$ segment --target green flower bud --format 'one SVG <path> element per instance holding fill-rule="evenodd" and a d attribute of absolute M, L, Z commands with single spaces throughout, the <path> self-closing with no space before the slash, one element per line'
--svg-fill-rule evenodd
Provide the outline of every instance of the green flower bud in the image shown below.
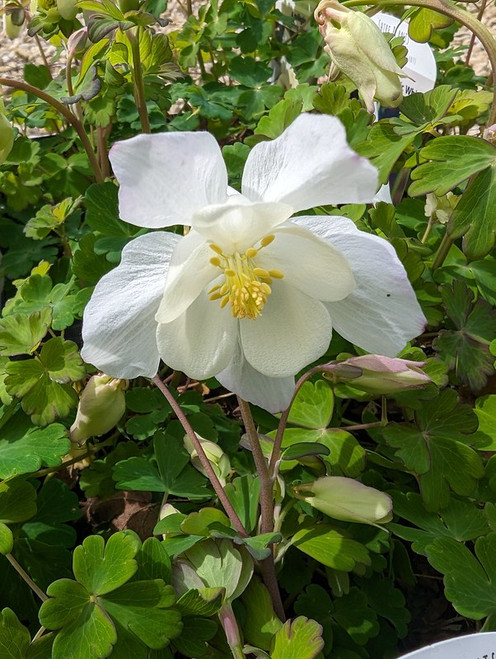
<path fill-rule="evenodd" d="M 53 7 L 49 9 L 48 9 L 46 13 L 46 18 L 48 22 L 52 24 L 56 24 L 60 21 L 61 17 L 61 15 L 57 7 Z"/>
<path fill-rule="evenodd" d="M 12 148 L 14 141 L 14 130 L 4 113 L 4 105 L 0 98 L 0 165 L 6 160 Z"/>
<path fill-rule="evenodd" d="M 138 10 L 141 3 L 140 0 L 118 0 L 118 4 L 120 9 L 124 14 L 130 11 L 134 11 Z"/>
<path fill-rule="evenodd" d="M 215 443 L 205 439 L 198 437 L 206 456 L 210 463 L 222 486 L 226 485 L 226 479 L 231 467 L 229 458 L 223 451 L 220 446 Z M 184 444 L 186 449 L 190 455 L 192 464 L 202 474 L 207 475 L 199 458 L 197 452 L 187 434 L 184 438 Z"/>
<path fill-rule="evenodd" d="M 70 429 L 70 440 L 81 446 L 88 438 L 101 435 L 112 429 L 118 422 L 125 412 L 125 398 L 124 389 L 126 385 L 126 381 L 113 378 L 104 374 L 100 374 L 91 377 L 81 395 L 75 420 Z"/>
<path fill-rule="evenodd" d="M 294 488 L 295 496 L 332 518 L 343 521 L 364 523 L 376 526 L 389 522 L 392 518 L 392 500 L 388 495 L 350 478 L 326 476 L 311 483 L 305 483 Z"/>
<path fill-rule="evenodd" d="M 12 40 L 16 38 L 19 34 L 21 30 L 24 21 L 24 17 L 25 13 L 23 9 L 16 9 L 5 13 L 4 22 L 4 32 L 7 37 Z"/>
<path fill-rule="evenodd" d="M 326 43 L 325 50 L 329 55 L 335 67 L 350 78 L 356 86 L 366 105 L 368 112 L 374 112 L 373 98 L 386 107 L 396 107 L 402 102 L 402 90 L 399 76 L 405 76 L 397 63 L 386 39 L 378 27 L 366 14 L 348 9 L 335 0 L 321 0 L 314 14 Z"/>
<path fill-rule="evenodd" d="M 373 394 L 390 394 L 409 389 L 420 388 L 431 382 L 430 377 L 420 369 L 425 363 L 377 355 L 364 355 L 328 364 L 324 368 L 324 377 L 335 381 L 349 381 L 353 387 Z"/>
<path fill-rule="evenodd" d="M 77 0 L 57 0 L 57 9 L 62 18 L 66 20 L 71 21 L 75 18 L 79 10 L 76 4 Z"/>

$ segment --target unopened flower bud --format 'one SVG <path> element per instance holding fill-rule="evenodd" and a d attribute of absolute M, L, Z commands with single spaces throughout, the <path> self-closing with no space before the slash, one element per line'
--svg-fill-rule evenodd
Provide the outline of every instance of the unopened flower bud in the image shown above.
<path fill-rule="evenodd" d="M 335 67 L 350 78 L 356 86 L 366 105 L 368 112 L 374 112 L 373 98 L 386 107 L 396 107 L 402 102 L 402 90 L 399 76 L 406 76 L 398 65 L 386 39 L 376 24 L 366 14 L 349 9 L 335 0 L 321 0 L 314 13 L 315 19 L 320 24 L 320 30 L 326 42 L 325 50 L 330 57 Z"/>
<path fill-rule="evenodd" d="M 492 124 L 486 128 L 485 129 L 483 133 L 483 139 L 493 144 L 496 144 L 496 124 Z"/>
<path fill-rule="evenodd" d="M 87 26 L 76 31 L 71 34 L 67 41 L 67 50 L 69 58 L 76 57 L 80 59 L 86 50 L 88 45 L 91 45 L 88 38 L 88 33 Z"/>
<path fill-rule="evenodd" d="M 350 478 L 326 476 L 310 483 L 304 483 L 294 488 L 295 496 L 332 518 L 344 521 L 370 524 L 375 526 L 389 522 L 392 518 L 392 499 L 386 494 Z"/>
<path fill-rule="evenodd" d="M 124 389 L 127 381 L 113 378 L 104 374 L 100 374 L 91 377 L 81 395 L 75 420 L 70 429 L 70 437 L 72 442 L 82 445 L 88 438 L 101 435 L 112 429 L 118 422 L 125 412 L 125 398 Z"/>
<path fill-rule="evenodd" d="M 0 98 L 0 165 L 6 160 L 12 148 L 14 141 L 14 130 L 4 113 L 4 105 Z"/>
<path fill-rule="evenodd" d="M 75 18 L 79 10 L 76 4 L 77 0 L 57 0 L 57 9 L 62 18 L 66 20 L 71 21 Z"/>
<path fill-rule="evenodd" d="M 159 520 L 165 519 L 167 517 L 171 515 L 180 513 L 180 511 L 171 504 L 170 503 L 166 503 L 161 506 L 159 514 Z"/>
<path fill-rule="evenodd" d="M 364 356 L 353 357 L 340 362 L 333 362 L 324 367 L 324 377 L 336 381 L 349 381 L 353 387 L 373 394 L 390 394 L 404 390 L 422 387 L 431 382 L 429 376 L 421 370 L 425 363 L 395 358 L 391 358 L 379 355 L 362 355 Z"/>
<path fill-rule="evenodd" d="M 170 503 L 166 503 L 161 506 L 159 514 L 159 520 L 162 520 L 172 515 L 180 514 L 180 511 L 171 504 Z M 165 540 L 171 537 L 177 536 L 179 534 L 175 532 L 166 532 L 162 534 L 162 539 Z"/>
<path fill-rule="evenodd" d="M 119 7 L 123 14 L 132 11 L 137 11 L 139 8 L 141 3 L 140 0 L 118 0 Z"/>
<path fill-rule="evenodd" d="M 198 437 L 206 456 L 210 463 L 222 486 L 226 485 L 226 479 L 231 467 L 229 459 L 220 446 L 211 441 Z M 184 444 L 186 449 L 190 455 L 193 466 L 202 474 L 207 475 L 199 458 L 197 452 L 187 434 L 184 438 Z"/>
<path fill-rule="evenodd" d="M 20 7 L 14 7 L 10 9 L 6 8 L 7 10 L 4 16 L 4 30 L 5 34 L 10 40 L 16 39 L 20 32 L 25 19 L 25 10 Z"/>

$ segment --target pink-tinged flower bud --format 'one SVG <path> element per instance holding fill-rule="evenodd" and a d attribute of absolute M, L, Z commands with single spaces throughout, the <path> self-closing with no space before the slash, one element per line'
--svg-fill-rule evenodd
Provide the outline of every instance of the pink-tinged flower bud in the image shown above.
<path fill-rule="evenodd" d="M 88 38 L 88 34 L 87 27 L 85 27 L 73 32 L 67 41 L 67 48 L 68 56 L 72 58 L 73 57 L 81 58 L 84 53 L 89 45 L 91 45 Z"/>
<path fill-rule="evenodd" d="M 310 483 L 304 483 L 294 488 L 295 496 L 332 518 L 343 521 L 370 524 L 375 526 L 389 522 L 392 518 L 392 499 L 386 494 L 350 478 L 326 476 Z"/>
<path fill-rule="evenodd" d="M 431 382 L 430 377 L 421 370 L 425 363 L 395 358 L 391 358 L 379 355 L 362 355 L 364 356 L 353 357 L 340 362 L 334 362 L 324 366 L 323 376 L 334 381 L 350 382 L 353 387 L 373 394 L 389 394 L 408 389 L 420 388 Z"/>
<path fill-rule="evenodd" d="M 229 458 L 218 444 L 208 440 L 198 437 L 201 445 L 210 463 L 222 486 L 226 485 L 226 479 L 231 467 Z M 207 475 L 199 458 L 197 452 L 187 434 L 184 438 L 184 445 L 190 456 L 192 465 L 202 474 Z"/>
<path fill-rule="evenodd" d="M 6 160 L 12 148 L 14 141 L 14 130 L 4 113 L 4 105 L 0 97 L 0 165 Z"/>
<path fill-rule="evenodd" d="M 127 381 L 113 378 L 104 374 L 100 374 L 91 377 L 81 395 L 75 420 L 70 429 L 70 440 L 81 446 L 89 438 L 104 434 L 113 428 L 118 422 L 125 412 L 125 398 L 124 389 Z"/>
<path fill-rule="evenodd" d="M 496 124 L 492 124 L 491 126 L 487 127 L 484 131 L 483 135 L 483 139 L 493 144 L 496 144 Z"/>
<path fill-rule="evenodd" d="M 396 107 L 402 102 L 402 90 L 399 76 L 406 76 L 398 65 L 387 41 L 377 25 L 364 13 L 348 9 L 335 0 L 321 0 L 314 13 L 315 19 L 320 24 L 320 30 L 326 42 L 325 50 L 330 57 L 335 67 L 350 78 L 356 86 L 366 105 L 368 112 L 374 112 L 373 102 L 374 98 L 385 107 Z"/>

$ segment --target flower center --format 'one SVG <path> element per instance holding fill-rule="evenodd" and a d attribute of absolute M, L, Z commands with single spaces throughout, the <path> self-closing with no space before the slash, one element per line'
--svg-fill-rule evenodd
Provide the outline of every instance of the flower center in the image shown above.
<path fill-rule="evenodd" d="M 284 276 L 282 272 L 274 269 L 268 270 L 256 266 L 255 258 L 259 251 L 268 245 L 274 240 L 275 236 L 271 234 L 261 239 L 259 247 L 250 247 L 244 252 L 235 252 L 227 256 L 217 244 L 210 243 L 210 247 L 217 255 L 209 260 L 212 264 L 222 270 L 224 277 L 224 282 L 213 287 L 208 293 L 210 300 L 220 300 L 221 309 L 230 303 L 232 315 L 237 318 L 245 318 L 254 319 L 260 316 L 268 297 L 272 293 L 271 285 L 273 279 L 280 279 Z"/>

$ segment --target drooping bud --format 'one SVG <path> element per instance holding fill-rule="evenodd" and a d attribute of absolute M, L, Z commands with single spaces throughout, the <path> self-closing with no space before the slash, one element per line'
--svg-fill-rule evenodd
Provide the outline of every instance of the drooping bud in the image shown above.
<path fill-rule="evenodd" d="M 304 483 L 294 488 L 295 496 L 332 518 L 343 521 L 364 523 L 376 526 L 389 522 L 392 518 L 392 500 L 388 495 L 373 488 L 367 486 L 353 479 L 342 477 L 327 476 L 310 483 Z"/>
<path fill-rule="evenodd" d="M 14 4 L 5 6 L 4 23 L 4 31 L 7 37 L 12 40 L 18 37 L 22 28 L 25 19 L 26 13 L 23 7 Z"/>
<path fill-rule="evenodd" d="M 323 367 L 323 376 L 334 381 L 348 382 L 355 388 L 374 394 L 390 394 L 409 389 L 420 388 L 431 382 L 430 377 L 421 370 L 425 363 L 377 355 L 364 355 L 328 364 Z"/>
<path fill-rule="evenodd" d="M 4 105 L 0 97 L 0 165 L 6 160 L 12 149 L 14 141 L 14 130 L 4 113 Z"/>
<path fill-rule="evenodd" d="M 402 90 L 399 76 L 406 76 L 398 65 L 386 39 L 376 24 L 364 13 L 352 10 L 342 5 L 336 0 L 321 0 L 314 13 L 315 19 L 320 24 L 320 30 L 326 42 L 325 50 L 330 57 L 336 69 L 348 76 L 356 86 L 366 105 L 368 112 L 374 112 L 373 98 L 386 107 L 396 107 L 402 102 Z"/>
<path fill-rule="evenodd" d="M 77 0 L 57 0 L 57 9 L 62 18 L 66 20 L 71 21 L 75 18 L 79 10 L 76 4 Z"/>
<path fill-rule="evenodd" d="M 226 485 L 226 479 L 231 467 L 229 458 L 224 452 L 220 446 L 211 441 L 198 437 L 206 456 L 210 463 L 222 486 Z M 184 438 L 184 446 L 190 455 L 193 466 L 202 474 L 207 475 L 199 458 L 197 452 L 187 434 Z"/>
<path fill-rule="evenodd" d="M 483 139 L 493 144 L 496 144 L 496 124 L 491 124 L 493 125 L 489 126 L 484 130 L 483 135 Z"/>
<path fill-rule="evenodd" d="M 112 429 L 118 422 L 125 412 L 125 398 L 124 389 L 127 381 L 117 379 L 104 374 L 100 374 L 91 377 L 81 395 L 75 420 L 70 429 L 70 435 L 71 441 L 76 443 L 81 447 L 88 438 L 101 435 Z"/>
<path fill-rule="evenodd" d="M 119 7 L 123 14 L 132 11 L 136 11 L 140 8 L 141 0 L 118 0 Z"/>
<path fill-rule="evenodd" d="M 87 26 L 76 31 L 71 34 L 67 41 L 67 51 L 70 58 L 76 57 L 81 58 L 85 51 L 88 44 L 90 45 L 88 37 L 88 33 Z"/>

